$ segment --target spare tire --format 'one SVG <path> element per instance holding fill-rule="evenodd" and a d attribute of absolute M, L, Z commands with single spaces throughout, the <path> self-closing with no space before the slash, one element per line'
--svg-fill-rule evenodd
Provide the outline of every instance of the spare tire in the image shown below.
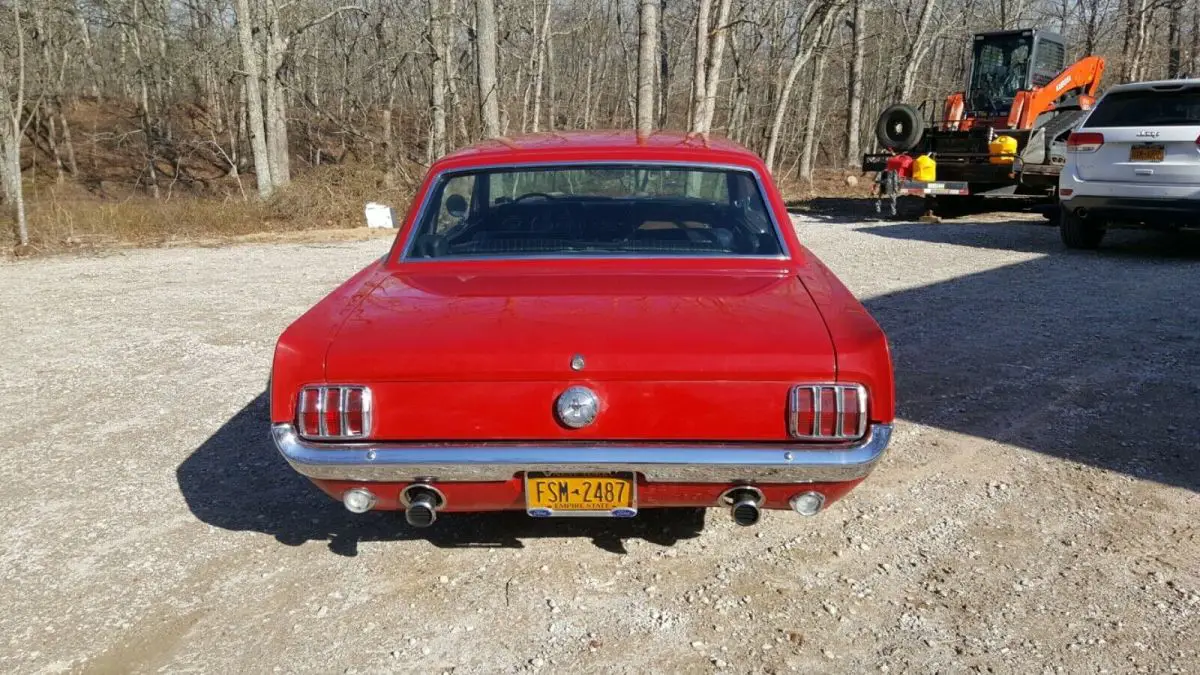
<path fill-rule="evenodd" d="M 883 147 L 901 152 L 909 150 L 915 147 L 921 139 L 925 128 L 924 122 L 915 108 L 906 104 L 896 104 L 889 107 L 882 112 L 876 126 L 876 138 Z"/>

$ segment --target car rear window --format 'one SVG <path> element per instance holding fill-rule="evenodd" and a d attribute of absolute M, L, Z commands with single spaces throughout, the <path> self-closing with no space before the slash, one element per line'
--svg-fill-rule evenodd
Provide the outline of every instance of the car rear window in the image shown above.
<path fill-rule="evenodd" d="M 1200 125 L 1200 87 L 1192 87 L 1187 89 L 1166 91 L 1140 90 L 1113 92 L 1103 98 L 1083 126 L 1089 127 L 1169 126 Z"/>
<path fill-rule="evenodd" d="M 783 252 L 778 231 L 768 213 L 756 175 L 748 171 L 671 165 L 606 165 L 602 166 L 528 167 L 455 172 L 443 175 L 427 194 L 421 215 L 406 252 L 406 258 L 629 256 L 780 256 Z"/>

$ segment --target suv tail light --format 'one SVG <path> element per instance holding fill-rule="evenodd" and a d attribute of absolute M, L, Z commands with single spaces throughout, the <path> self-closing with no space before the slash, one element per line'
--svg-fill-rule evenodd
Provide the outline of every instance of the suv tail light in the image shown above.
<path fill-rule="evenodd" d="M 1092 132 L 1072 132 L 1067 139 L 1067 148 L 1068 152 L 1094 152 L 1100 149 L 1103 145 L 1105 141 L 1103 134 Z"/>
<path fill-rule="evenodd" d="M 858 439 L 865 435 L 868 418 L 867 393 L 863 386 L 826 384 L 814 385 L 804 384 L 793 386 L 789 398 L 789 432 L 792 437 L 804 440 L 837 441 Z"/>
<path fill-rule="evenodd" d="M 304 387 L 299 394 L 297 419 L 299 434 L 308 439 L 329 440 L 364 438 L 370 436 L 371 426 L 372 398 L 370 389 L 364 386 L 331 385 Z"/>

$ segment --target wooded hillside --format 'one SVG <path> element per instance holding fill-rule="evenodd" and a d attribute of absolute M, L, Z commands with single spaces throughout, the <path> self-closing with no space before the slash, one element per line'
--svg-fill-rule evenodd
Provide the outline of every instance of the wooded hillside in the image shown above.
<path fill-rule="evenodd" d="M 182 195 L 221 195 L 248 202 L 267 199 L 314 166 L 350 165 L 374 172 L 383 188 L 404 189 L 434 156 L 482 137 L 545 130 L 628 127 L 685 129 L 729 136 L 762 154 L 778 175 L 806 179 L 819 167 L 849 167 L 874 143 L 872 130 L 879 111 L 892 102 L 938 102 L 963 85 L 973 31 L 1036 26 L 1061 32 L 1069 41 L 1068 62 L 1092 52 L 1109 58 L 1105 83 L 1200 73 L 1200 0 L 381 0 L 348 0 L 343 4 L 306 0 L 0 0 L 0 183 L 16 240 L 28 241 L 21 182 L 81 186 L 97 196 L 134 194 L 162 201 Z"/>

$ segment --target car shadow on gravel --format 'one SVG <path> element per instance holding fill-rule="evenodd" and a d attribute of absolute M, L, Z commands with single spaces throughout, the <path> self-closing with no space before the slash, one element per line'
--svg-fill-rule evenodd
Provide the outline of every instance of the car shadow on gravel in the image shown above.
<path fill-rule="evenodd" d="M 865 304 L 885 330 L 892 346 L 897 380 L 898 416 L 906 420 L 1004 443 L 1200 493 L 1200 429 L 1194 414 L 1200 395 L 1200 238 L 1117 231 L 1099 252 L 1065 252 L 1055 232 L 1031 225 L 900 225 L 860 228 L 881 236 L 1048 254 L 1034 259 L 866 300 Z M 938 255 L 954 256 L 952 247 Z"/>
<path fill-rule="evenodd" d="M 1101 247 L 1095 251 L 1074 251 L 1066 249 L 1061 243 L 1057 227 L 1047 221 L 1009 220 L 963 222 L 871 224 L 856 228 L 857 231 L 891 239 L 898 239 L 990 249 L 1037 253 L 1103 257 L 1107 258 L 1124 257 L 1137 258 L 1149 263 L 1157 259 L 1200 260 L 1200 232 L 1189 231 L 1175 232 L 1161 232 L 1130 230 L 1112 230 L 1108 232 Z"/>
<path fill-rule="evenodd" d="M 359 542 L 424 540 L 440 548 L 523 548 L 523 538 L 589 538 L 596 547 L 617 554 L 626 553 L 625 541 L 636 538 L 665 547 L 700 534 L 704 525 L 704 510 L 644 510 L 634 520 L 584 519 L 533 520 L 521 512 L 446 515 L 428 529 L 410 528 L 398 512 L 373 512 L 361 515 L 351 514 L 293 470 L 280 455 L 269 438 L 269 397 L 265 391 L 246 405 L 178 466 L 176 476 L 181 492 L 192 513 L 204 523 L 232 531 L 256 531 L 273 536 L 284 545 L 297 546 L 310 541 L 328 541 L 330 551 L 343 556 L 356 556 Z"/>

